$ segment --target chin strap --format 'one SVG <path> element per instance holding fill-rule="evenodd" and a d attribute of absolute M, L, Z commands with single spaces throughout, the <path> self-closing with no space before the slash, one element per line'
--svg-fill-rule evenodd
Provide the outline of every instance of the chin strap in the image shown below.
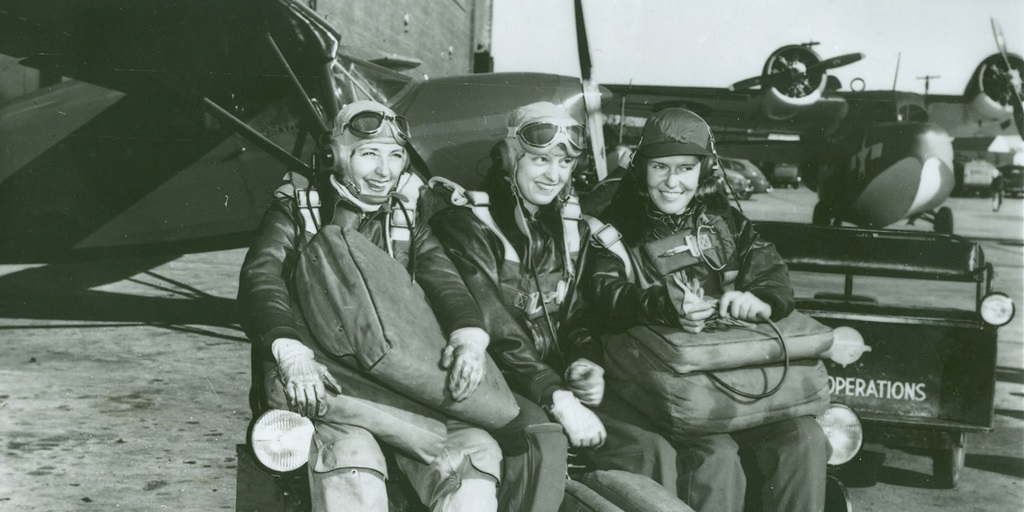
<path fill-rule="evenodd" d="M 349 187 L 340 183 L 335 175 L 332 174 L 329 178 L 331 184 L 342 198 L 366 213 L 375 212 L 380 210 L 387 203 L 375 204 L 368 203 L 363 201 L 358 198 L 358 193 L 353 193 Z"/>

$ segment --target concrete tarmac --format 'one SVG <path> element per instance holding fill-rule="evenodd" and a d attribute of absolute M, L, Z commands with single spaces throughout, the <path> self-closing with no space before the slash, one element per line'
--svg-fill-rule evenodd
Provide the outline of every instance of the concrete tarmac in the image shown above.
<path fill-rule="evenodd" d="M 244 248 L 168 259 L 125 260 L 61 265 L 0 265 L 0 511 L 176 510 L 181 511 L 233 510 L 235 506 L 235 444 L 244 443 L 248 420 L 249 346 L 238 326 L 234 300 Z M 1020 312 L 1010 325 L 1000 330 L 994 431 L 968 435 L 966 465 L 956 489 L 935 489 L 930 480 L 931 460 L 919 452 L 869 445 L 864 448 L 882 461 L 876 478 L 849 488 L 855 511 L 1004 511 L 1024 508 L 1024 316 Z M 997 272 L 996 287 L 1010 294 L 1020 310 L 1024 303 L 1022 201 L 1009 199 L 999 212 L 992 212 L 987 198 L 953 198 L 946 202 L 955 212 L 956 233 L 979 240 Z M 803 188 L 760 194 L 741 204 L 750 218 L 807 222 L 816 196 Z M 905 282 L 876 284 L 920 300 L 925 292 Z M 911 229 L 930 229 L 921 220 Z"/>

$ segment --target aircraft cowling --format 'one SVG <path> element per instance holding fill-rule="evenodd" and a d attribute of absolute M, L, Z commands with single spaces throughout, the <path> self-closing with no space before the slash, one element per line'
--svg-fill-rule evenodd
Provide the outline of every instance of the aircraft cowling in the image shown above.
<path fill-rule="evenodd" d="M 1012 119 L 1013 111 L 1011 96 L 1012 92 L 1009 88 L 1005 74 L 1005 63 L 1001 54 L 993 54 L 982 61 L 972 76 L 965 93 L 969 108 L 973 116 L 978 119 L 1003 121 Z M 1015 54 L 1010 54 L 1006 57 L 1013 68 L 1024 77 L 1024 59 Z"/>
<path fill-rule="evenodd" d="M 821 58 L 812 49 L 799 45 L 790 45 L 777 49 L 766 61 L 762 75 L 769 78 L 765 83 L 765 92 L 762 98 L 762 105 L 767 115 L 774 120 L 787 120 L 803 109 L 813 105 L 820 99 L 826 87 L 827 77 L 826 73 L 812 71 L 807 73 L 808 69 L 821 62 Z"/>

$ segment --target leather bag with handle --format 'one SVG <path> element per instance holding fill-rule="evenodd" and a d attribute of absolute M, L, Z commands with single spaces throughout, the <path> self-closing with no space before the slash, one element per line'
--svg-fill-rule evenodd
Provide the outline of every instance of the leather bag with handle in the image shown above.
<path fill-rule="evenodd" d="M 630 402 L 656 424 L 673 441 L 684 441 L 707 434 L 731 432 L 800 416 L 821 414 L 828 407 L 829 395 L 826 370 L 820 358 L 832 345 L 832 330 L 801 312 L 795 312 L 776 323 L 777 331 L 765 324 L 749 327 L 732 326 L 724 330 L 691 334 L 676 328 L 656 326 L 639 326 L 603 338 L 608 388 Z"/>
<path fill-rule="evenodd" d="M 518 415 L 518 405 L 493 360 L 487 356 L 484 376 L 476 390 L 467 398 L 456 403 L 447 390 L 447 371 L 440 366 L 441 354 L 447 342 L 423 292 L 400 263 L 355 230 L 328 224 L 318 232 L 299 255 L 292 283 L 295 298 L 306 324 L 321 352 L 344 365 L 355 368 L 399 393 L 438 411 L 488 429 L 501 428 Z"/>

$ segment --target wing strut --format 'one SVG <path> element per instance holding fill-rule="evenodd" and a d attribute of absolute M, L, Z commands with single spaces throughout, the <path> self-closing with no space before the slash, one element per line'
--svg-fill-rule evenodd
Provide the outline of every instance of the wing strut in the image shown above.
<path fill-rule="evenodd" d="M 285 164 L 311 180 L 313 175 L 313 169 L 304 162 L 294 156 L 263 135 L 252 128 L 208 98 L 203 96 L 199 101 L 208 112 L 219 120 L 230 126 L 240 135 Z"/>
<path fill-rule="evenodd" d="M 266 34 L 266 38 L 274 54 L 283 68 L 286 72 L 294 89 L 298 92 L 307 113 L 317 129 L 319 134 L 327 133 L 329 130 L 322 116 L 302 86 L 290 65 L 280 50 L 269 30 Z"/>

